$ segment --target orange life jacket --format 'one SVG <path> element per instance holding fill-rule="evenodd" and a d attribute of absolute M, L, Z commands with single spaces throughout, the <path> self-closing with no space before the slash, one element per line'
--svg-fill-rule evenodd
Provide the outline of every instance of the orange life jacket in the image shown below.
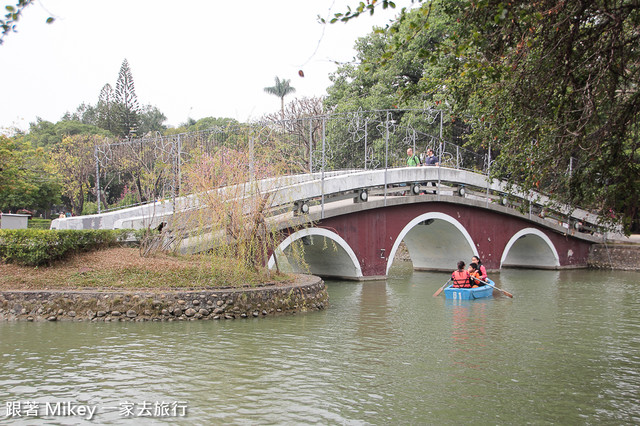
<path fill-rule="evenodd" d="M 481 276 L 479 272 L 477 271 L 473 271 L 475 272 L 470 273 L 471 283 L 472 285 L 476 285 L 478 286 L 485 285 L 478 281 L 481 280 Z"/>
<path fill-rule="evenodd" d="M 458 288 L 471 288 L 471 283 L 469 279 L 469 274 L 466 270 L 464 271 L 459 271 L 457 270 L 452 273 L 453 287 Z"/>

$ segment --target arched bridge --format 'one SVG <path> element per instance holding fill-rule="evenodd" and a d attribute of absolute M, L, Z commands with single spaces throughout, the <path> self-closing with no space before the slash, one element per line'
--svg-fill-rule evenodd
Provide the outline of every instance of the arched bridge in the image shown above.
<path fill-rule="evenodd" d="M 451 196 L 418 195 L 391 198 L 386 201 L 377 199 L 349 208 L 336 209 L 335 215 L 331 209 L 326 209 L 324 219 L 320 219 L 311 227 L 300 230 L 290 235 L 284 240 L 279 249 L 285 255 L 289 252 L 291 243 L 300 239 L 304 245 L 304 260 L 312 274 L 355 279 L 378 278 L 386 276 L 402 241 L 406 244 L 415 269 L 426 270 L 453 270 L 458 259 L 467 261 L 474 255 L 480 256 L 488 269 L 496 269 L 506 266 L 542 268 L 584 267 L 594 238 L 583 235 L 570 235 L 562 225 L 554 225 L 539 218 L 532 220 L 517 214 L 502 206 L 492 204 L 488 207 L 482 203 Z M 306 270 L 295 261 L 296 256 L 288 256 L 294 270 Z"/>
<path fill-rule="evenodd" d="M 541 194 L 509 192 L 506 184 L 469 171 L 444 167 L 404 167 L 384 170 L 354 170 L 289 176 L 259 182 L 262 193 L 272 191 L 273 220 L 281 219 L 287 235 L 270 259 L 270 267 L 275 264 L 274 255 L 295 270 L 305 270 L 317 275 L 359 279 L 386 277 L 400 244 L 404 241 L 416 269 L 451 271 L 459 259 L 467 261 L 473 255 L 479 255 L 488 269 L 497 269 L 505 266 L 543 268 L 572 268 L 585 266 L 591 245 L 611 236 L 602 232 L 595 216 L 583 210 L 549 209 L 549 200 Z M 141 228 L 169 221 L 174 211 L 197 208 L 197 197 L 190 196 L 163 203 L 158 203 L 97 215 L 54 220 L 51 228 L 70 229 L 95 228 Z M 296 240 L 305 246 L 303 262 L 289 255 Z M 311 225 L 295 231 L 292 223 L 307 223 Z M 183 251 L 191 250 L 188 239 L 183 242 Z"/>

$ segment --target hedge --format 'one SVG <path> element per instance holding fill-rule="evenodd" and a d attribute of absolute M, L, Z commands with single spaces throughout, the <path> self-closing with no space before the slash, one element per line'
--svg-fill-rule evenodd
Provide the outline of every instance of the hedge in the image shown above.
<path fill-rule="evenodd" d="M 56 260 L 61 259 L 73 253 L 89 251 L 116 245 L 126 240 L 132 231 L 128 230 L 50 230 L 28 229 L 19 229 L 17 230 L 0 230 L 0 259 L 4 262 L 32 266 L 38 266 L 51 263 Z"/>
<path fill-rule="evenodd" d="M 50 219 L 34 218 L 30 218 L 28 221 L 28 228 L 31 229 L 46 229 L 46 230 L 50 229 L 50 227 L 52 220 Z"/>

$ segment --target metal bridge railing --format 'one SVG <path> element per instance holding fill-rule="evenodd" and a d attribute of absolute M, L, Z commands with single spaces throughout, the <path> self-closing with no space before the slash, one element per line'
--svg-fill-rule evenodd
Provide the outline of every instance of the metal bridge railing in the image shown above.
<path fill-rule="evenodd" d="M 471 129 L 471 124 L 461 119 L 453 117 L 446 111 L 434 109 L 394 109 L 390 110 L 356 111 L 305 117 L 293 120 L 266 121 L 244 124 L 236 123 L 200 131 L 165 136 L 157 134 L 137 139 L 95 146 L 96 192 L 99 213 L 161 200 L 175 204 L 178 197 L 184 195 L 184 167 L 201 154 L 215 155 L 225 148 L 243 152 L 246 162 L 237 166 L 256 170 L 255 153 L 267 153 L 274 158 L 287 160 L 287 168 L 279 170 L 281 174 L 319 173 L 321 182 L 328 173 L 350 170 L 387 170 L 406 166 L 408 147 L 423 159 L 427 149 L 433 149 L 442 167 L 474 172 L 485 176 L 487 182 L 492 160 L 490 147 L 484 152 L 472 151 L 463 147 L 465 136 Z M 502 200 L 509 200 L 510 205 L 534 215 L 553 217 L 570 222 L 566 208 L 551 209 L 535 200 L 533 195 L 516 195 L 492 191 L 486 183 L 485 188 L 476 185 L 473 192 L 477 198 L 484 191 L 483 198 L 487 204 Z M 384 192 L 390 191 L 385 181 Z"/>
<path fill-rule="evenodd" d="M 279 159 L 286 158 L 288 165 L 283 174 L 326 172 L 351 169 L 378 170 L 406 166 L 406 150 L 411 147 L 416 154 L 423 156 L 428 148 L 432 148 L 444 166 L 488 174 L 491 159 L 489 152 L 473 152 L 462 147 L 465 135 L 470 129 L 470 124 L 452 117 L 445 111 L 433 109 L 392 110 L 358 111 L 300 118 L 295 120 L 267 121 L 244 124 L 237 123 L 224 127 L 216 127 L 201 131 L 164 136 L 156 133 L 142 138 L 97 146 L 94 153 L 98 212 L 128 207 L 160 199 L 173 200 L 182 194 L 184 166 L 201 154 L 214 155 L 224 147 L 244 152 L 250 169 L 255 170 L 254 158 L 257 152 L 268 152 Z"/>

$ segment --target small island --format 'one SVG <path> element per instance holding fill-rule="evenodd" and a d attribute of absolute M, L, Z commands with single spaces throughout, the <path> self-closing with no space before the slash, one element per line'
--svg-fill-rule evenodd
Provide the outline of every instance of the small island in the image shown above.
<path fill-rule="evenodd" d="M 260 273 L 247 271 L 239 276 L 238 268 L 228 267 L 206 256 L 180 256 L 161 253 L 141 258 L 138 247 L 110 247 L 105 249 L 75 253 L 48 266 L 31 266 L 0 262 L 0 320 L 53 321 L 166 321 L 249 318 L 289 314 L 325 309 L 329 300 L 324 282 L 320 278 L 310 275 L 272 274 L 268 277 Z"/>

